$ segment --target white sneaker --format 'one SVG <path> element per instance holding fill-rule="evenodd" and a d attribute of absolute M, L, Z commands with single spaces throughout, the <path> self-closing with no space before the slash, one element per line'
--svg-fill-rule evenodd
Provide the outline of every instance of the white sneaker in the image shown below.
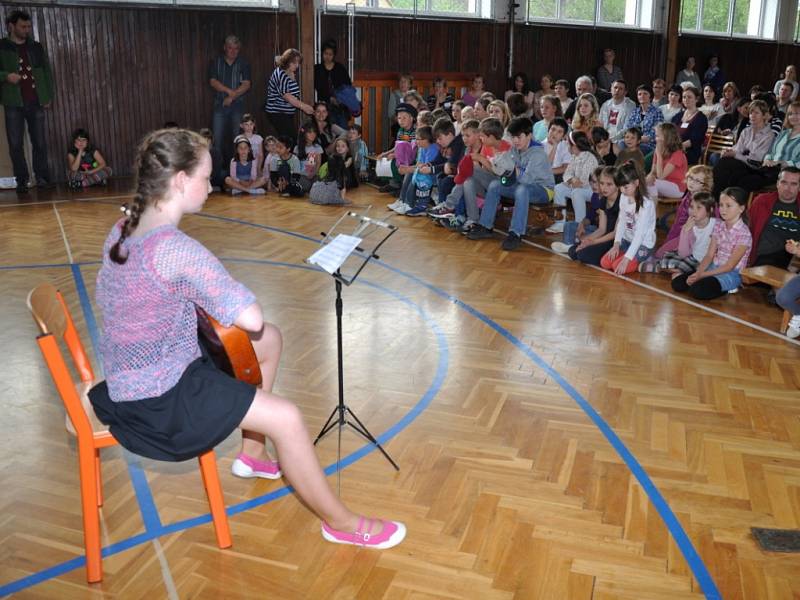
<path fill-rule="evenodd" d="M 554 251 L 563 254 L 567 254 L 571 246 L 563 242 L 553 242 L 550 247 Z"/>
<path fill-rule="evenodd" d="M 729 294 L 734 294 L 738 293 L 739 289 L 738 287 L 732 289 L 727 292 Z"/>
<path fill-rule="evenodd" d="M 786 333 L 786 336 L 791 339 L 795 339 L 800 337 L 800 315 L 795 315 L 790 319 Z"/>
<path fill-rule="evenodd" d="M 404 215 L 410 210 L 413 208 L 409 205 L 401 201 L 400 206 L 399 206 L 393 209 L 397 214 Z"/>
<path fill-rule="evenodd" d="M 556 221 L 551 226 L 546 229 L 546 232 L 551 233 L 563 233 L 564 227 L 566 221 Z"/>
<path fill-rule="evenodd" d="M 264 188 L 252 188 L 248 190 L 251 195 L 261 195 L 266 194 L 266 192 Z"/>
<path fill-rule="evenodd" d="M 398 199 L 392 203 L 388 205 L 387 204 L 387 209 L 394 210 L 395 210 L 405 203 L 402 200 Z"/>
<path fill-rule="evenodd" d="M 234 188 L 233 187 L 230 191 L 233 196 L 238 195 L 242 193 L 242 191 L 238 189 Z"/>

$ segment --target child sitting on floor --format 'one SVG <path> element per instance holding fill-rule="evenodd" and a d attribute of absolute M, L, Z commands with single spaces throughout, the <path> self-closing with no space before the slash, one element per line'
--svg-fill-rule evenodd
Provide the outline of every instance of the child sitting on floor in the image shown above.
<path fill-rule="evenodd" d="M 704 165 L 696 165 L 689 168 L 686 175 L 686 191 L 676 211 L 674 221 L 666 237 L 665 243 L 655 252 L 656 258 L 660 258 L 667 252 L 677 250 L 678 246 L 680 233 L 689 216 L 689 209 L 693 195 L 702 192 L 710 193 L 713 188 L 713 171 L 711 167 Z M 718 209 L 715 208 L 715 216 L 718 216 Z"/>
<path fill-rule="evenodd" d="M 655 204 L 647 195 L 644 172 L 633 161 L 623 164 L 617 171 L 616 182 L 620 189 L 621 195 L 619 213 L 616 226 L 613 246 L 601 259 L 601 267 L 621 275 L 628 274 L 636 271 L 640 262 L 647 260 L 653 253 L 656 240 L 655 228 L 656 220 Z"/>
<path fill-rule="evenodd" d="M 695 271 L 707 252 L 716 220 L 712 215 L 716 204 L 712 195 L 706 192 L 697 192 L 691 199 L 689 211 L 689 216 L 681 230 L 677 249 L 662 253 L 661 258 L 652 258 L 642 263 L 639 267 L 639 271 L 644 273 L 666 271 L 673 273 L 673 277 L 683 274 L 690 274 Z"/>
<path fill-rule="evenodd" d="M 263 162 L 263 137 L 255 133 L 256 125 L 255 119 L 252 114 L 246 113 L 241 117 L 240 128 L 241 135 L 245 136 L 250 143 L 253 155 L 259 170 Z M 258 175 L 262 176 L 264 172 L 259 172 Z"/>
<path fill-rule="evenodd" d="M 368 161 L 367 157 L 369 153 L 367 146 L 362 137 L 362 130 L 361 126 L 357 124 L 352 124 L 348 130 L 347 137 L 350 148 L 350 153 L 353 158 L 356 172 L 362 181 L 367 180 L 368 170 Z"/>
<path fill-rule="evenodd" d="M 315 181 L 311 188 L 309 196 L 311 203 L 322 205 L 338 205 L 349 204 L 346 200 L 345 173 L 345 166 L 344 161 L 341 156 L 334 154 L 325 164 L 324 175 L 321 175 L 319 180 Z"/>
<path fill-rule="evenodd" d="M 694 298 L 704 300 L 716 298 L 735 291 L 741 284 L 740 272 L 746 265 L 752 246 L 752 234 L 742 218 L 747 206 L 748 193 L 741 188 L 730 187 L 723 190 L 720 196 L 719 208 L 721 219 L 716 222 L 711 235 L 711 241 L 705 256 L 694 273 L 684 273 L 672 279 L 672 289 L 678 292 L 687 292 Z"/>
<path fill-rule="evenodd" d="M 262 176 L 266 179 L 269 191 L 276 191 L 272 184 L 272 173 L 277 170 L 277 163 L 280 160 L 276 150 L 276 145 L 277 139 L 273 136 L 267 136 L 265 139 L 263 144 L 265 156 L 262 169 Z"/>
<path fill-rule="evenodd" d="M 77 190 L 96 185 L 105 185 L 112 171 L 107 165 L 104 158 L 100 152 L 90 144 L 90 138 L 88 132 L 80 128 L 73 131 L 67 156 L 68 170 L 68 184 L 71 189 Z"/>
<path fill-rule="evenodd" d="M 292 138 L 288 136 L 280 136 L 276 139 L 275 146 L 275 150 L 278 157 L 275 170 L 271 172 L 270 176 L 273 187 L 283 196 L 302 197 L 305 193 L 300 184 L 300 178 L 303 172 L 299 159 L 291 152 L 292 142 Z"/>
<path fill-rule="evenodd" d="M 230 167 L 230 172 L 229 176 L 225 178 L 225 184 L 234 196 L 243 192 L 249 193 L 255 195 L 267 193 L 263 187 L 264 180 L 258 177 L 257 172 L 257 167 L 249 141 L 244 136 L 240 136 L 235 140 L 236 156 L 231 160 Z"/>
<path fill-rule="evenodd" d="M 313 183 L 317 178 L 317 173 L 322 162 L 322 158 L 324 151 L 322 147 L 318 142 L 318 130 L 317 125 L 312 121 L 308 121 L 299 131 L 299 139 L 303 141 L 294 147 L 294 153 L 300 162 L 302 173 L 299 180 L 299 183 L 304 192 L 309 191 Z"/>

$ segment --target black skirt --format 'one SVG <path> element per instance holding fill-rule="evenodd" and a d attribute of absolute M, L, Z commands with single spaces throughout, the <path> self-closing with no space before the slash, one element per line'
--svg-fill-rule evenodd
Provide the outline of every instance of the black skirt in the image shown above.
<path fill-rule="evenodd" d="M 89 397 L 99 419 L 110 428 L 111 433 L 123 447 L 138 455 L 162 461 L 182 461 L 194 458 L 215 447 L 238 428 L 254 399 L 256 387 L 235 379 L 219 370 L 205 354 L 191 363 L 186 369 L 176 385 L 161 396 L 139 400 L 115 402 L 111 400 L 106 383 L 101 382 L 90 390 Z"/>

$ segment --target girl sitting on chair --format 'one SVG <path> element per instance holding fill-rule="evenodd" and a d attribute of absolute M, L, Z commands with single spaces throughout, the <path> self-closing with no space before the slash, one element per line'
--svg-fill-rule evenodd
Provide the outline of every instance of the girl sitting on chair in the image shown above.
<path fill-rule="evenodd" d="M 272 394 L 282 343 L 280 330 L 263 320 L 262 311 L 252 292 L 232 277 L 209 249 L 177 229 L 183 215 L 200 211 L 210 190 L 211 160 L 206 140 L 190 130 L 173 129 L 151 132 L 139 147 L 136 162 L 136 194 L 131 205 L 125 208 L 126 217 L 115 224 L 105 242 L 102 265 L 97 280 L 97 303 L 103 312 L 104 326 L 100 354 L 107 379 L 89 392 L 96 413 L 119 442 L 130 451 L 153 459 L 179 461 L 195 457 L 220 443 L 239 427 L 243 433 L 240 475 L 280 477 L 277 464 L 266 460 L 265 435 L 273 441 L 284 473 L 304 503 L 322 518 L 322 535 L 327 541 L 385 549 L 399 544 L 407 532 L 403 523 L 360 517 L 344 506 L 328 485 L 313 448 L 299 409 L 290 401 Z M 224 375 L 201 350 L 198 343 L 196 305 L 226 326 L 235 325 L 249 333 L 260 364 L 263 381 L 262 389 Z"/>

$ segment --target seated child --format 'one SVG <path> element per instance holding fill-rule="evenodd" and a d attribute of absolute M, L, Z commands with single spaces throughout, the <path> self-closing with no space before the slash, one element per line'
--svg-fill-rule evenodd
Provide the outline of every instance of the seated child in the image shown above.
<path fill-rule="evenodd" d="M 105 185 L 112 172 L 99 150 L 91 145 L 88 131 L 79 128 L 73 131 L 67 157 L 68 170 L 67 171 L 69 188 L 77 190 L 96 185 Z"/>
<path fill-rule="evenodd" d="M 398 105 L 396 111 L 396 116 L 399 127 L 393 148 L 379 154 L 377 158 L 386 158 L 392 160 L 392 180 L 386 185 L 380 188 L 381 192 L 391 193 L 400 189 L 405 174 L 413 171 L 413 169 L 408 169 L 413 163 L 415 152 L 415 141 L 416 135 L 415 120 L 417 116 L 417 109 L 405 102 Z"/>
<path fill-rule="evenodd" d="M 325 164 L 324 175 L 320 175 L 320 179 L 314 182 L 310 191 L 310 200 L 312 204 L 327 205 L 337 205 L 350 204 L 346 199 L 345 174 L 345 166 L 344 161 L 340 155 L 334 154 Z"/>
<path fill-rule="evenodd" d="M 312 120 L 303 125 L 299 131 L 299 138 L 304 142 L 295 146 L 294 153 L 300 162 L 302 173 L 298 183 L 305 193 L 310 190 L 313 183 L 317 177 L 317 172 L 322 162 L 322 158 L 324 151 L 322 147 L 318 142 L 318 138 L 319 132 L 317 126 Z"/>
<path fill-rule="evenodd" d="M 686 190 L 685 181 L 688 165 L 677 127 L 671 123 L 661 123 L 655 127 L 655 138 L 656 142 L 653 154 L 651 170 L 647 177 L 648 191 L 651 197 L 681 198 Z"/>
<path fill-rule="evenodd" d="M 350 151 L 350 145 L 346 136 L 337 137 L 333 145 L 333 156 L 339 156 L 342 160 L 342 165 L 345 189 L 356 189 L 359 185 L 359 180 L 356 168 L 355 160 Z"/>
<path fill-rule="evenodd" d="M 628 274 L 637 271 L 639 263 L 645 261 L 652 255 L 656 240 L 655 228 L 656 220 L 655 204 L 647 195 L 644 172 L 633 162 L 626 162 L 617 171 L 616 182 L 620 189 L 621 194 L 618 217 L 615 230 L 614 242 L 611 248 L 601 259 L 601 267 L 621 275 Z"/>
<path fill-rule="evenodd" d="M 213 131 L 209 128 L 202 128 L 199 132 L 209 143 L 209 151 L 212 161 L 212 169 L 210 177 L 210 181 L 212 186 L 212 191 L 219 192 L 224 185 L 225 171 L 223 164 L 223 157 L 219 150 L 214 144 Z"/>
<path fill-rule="evenodd" d="M 275 143 L 275 150 L 278 157 L 275 170 L 270 173 L 271 181 L 274 188 L 283 196 L 302 197 L 305 193 L 300 184 L 300 177 L 304 174 L 299 159 L 291 151 L 293 139 L 288 136 L 278 136 Z"/>
<path fill-rule="evenodd" d="M 367 146 L 362 137 L 362 130 L 361 126 L 357 124 L 352 124 L 349 129 L 347 135 L 348 142 L 350 146 L 350 153 L 354 160 L 355 169 L 362 181 L 366 180 L 368 175 L 368 162 L 367 155 L 369 154 Z"/>
<path fill-rule="evenodd" d="M 609 133 L 604 127 L 592 127 L 591 136 L 594 148 L 599 158 L 601 164 L 608 166 L 615 166 L 617 157 L 614 151 L 614 146 L 610 139 Z"/>
<path fill-rule="evenodd" d="M 250 143 L 254 159 L 259 170 L 263 162 L 263 137 L 255 133 L 256 125 L 255 119 L 252 114 L 246 113 L 241 117 L 240 128 L 240 135 L 244 135 Z M 260 170 L 258 174 L 261 177 L 263 174 Z"/>
<path fill-rule="evenodd" d="M 550 247 L 557 252 L 566 252 L 572 259 L 587 264 L 599 266 L 602 258 L 613 246 L 619 212 L 620 194 L 616 181 L 617 173 L 616 167 L 598 167 L 594 174 L 598 191 L 597 195 L 592 197 L 591 207 L 581 226 L 574 226 L 574 222 L 570 222 L 565 226 L 563 242 L 554 242 Z"/>
<path fill-rule="evenodd" d="M 471 176 L 465 180 L 463 191 L 468 218 L 472 219 L 471 215 L 479 215 L 477 204 L 477 196 L 485 196 L 490 183 L 504 174 L 515 169 L 515 162 L 510 153 L 511 145 L 503 139 L 504 129 L 500 120 L 493 118 L 486 118 L 480 123 L 479 133 L 482 144 L 480 152 L 470 154 L 473 164 L 473 171 Z"/>
<path fill-rule="evenodd" d="M 633 161 L 644 172 L 645 157 L 640 148 L 642 133 L 640 128 L 632 127 L 626 130 L 623 137 L 624 148 L 617 155 L 615 166 L 620 166 L 629 161 Z"/>
<path fill-rule="evenodd" d="M 640 264 L 639 272 L 654 272 L 667 271 L 673 273 L 673 277 L 683 274 L 690 274 L 694 272 L 707 253 L 716 220 L 712 215 L 716 204 L 712 195 L 706 192 L 697 192 L 692 198 L 689 210 L 689 217 L 680 232 L 678 249 L 663 253 L 661 258 L 652 258 Z"/>
<path fill-rule="evenodd" d="M 689 209 L 693 195 L 702 192 L 710 193 L 713 188 L 713 171 L 711 167 L 704 165 L 695 165 L 688 169 L 685 182 L 686 190 L 676 212 L 674 221 L 666 237 L 665 243 L 656 251 L 655 256 L 660 259 L 666 252 L 677 250 L 678 246 L 680 233 L 689 216 Z M 714 216 L 720 216 L 716 207 Z"/>
<path fill-rule="evenodd" d="M 264 184 L 264 180 L 257 175 L 257 167 L 249 141 L 243 136 L 239 136 L 235 141 L 236 156 L 231 160 L 229 176 L 225 178 L 225 184 L 230 190 L 233 196 L 244 192 L 256 195 L 265 193 Z"/>
<path fill-rule="evenodd" d="M 453 102 L 452 115 L 452 119 L 456 131 L 456 135 L 461 135 L 461 128 L 464 121 L 463 109 L 465 108 L 465 103 L 461 100 L 457 100 Z"/>
<path fill-rule="evenodd" d="M 564 173 L 564 181 L 555 186 L 554 206 L 559 207 L 564 207 L 563 218 L 553 223 L 546 231 L 550 233 L 562 233 L 566 222 L 566 214 L 567 198 L 571 199 L 576 223 L 582 222 L 586 214 L 586 204 L 590 201 L 592 193 L 589 181 L 591 175 L 600 164 L 591 142 L 586 133 L 582 131 L 572 131 L 568 136 L 572 158 Z"/>
<path fill-rule="evenodd" d="M 556 183 L 561 183 L 563 180 L 563 175 L 572 159 L 572 155 L 570 151 L 570 145 L 566 138 L 569 128 L 567 121 L 560 117 L 557 117 L 552 120 L 547 131 L 547 136 L 543 144 Z"/>
<path fill-rule="evenodd" d="M 276 149 L 277 138 L 273 136 L 267 136 L 264 141 L 265 157 L 261 171 L 263 176 L 266 180 L 270 191 L 276 191 L 272 184 L 272 173 L 277 171 L 277 165 L 279 158 Z"/>
<path fill-rule="evenodd" d="M 400 205 L 393 208 L 395 212 L 409 216 L 426 216 L 434 182 L 434 168 L 433 163 L 437 161 L 441 162 L 439 148 L 433 141 L 432 129 L 427 126 L 418 127 L 416 136 L 417 154 L 415 165 L 406 194 L 401 196 Z"/>
<path fill-rule="evenodd" d="M 553 195 L 554 179 L 543 146 L 533 139 L 533 123 L 528 117 L 516 117 L 509 123 L 508 130 L 512 140 L 511 156 L 513 160 L 512 170 L 493 180 L 489 183 L 480 217 L 480 222 L 467 235 L 468 239 L 483 239 L 491 237 L 499 203 L 501 197 L 514 198 L 514 207 L 509 232 L 501 246 L 504 251 L 512 251 L 518 248 L 527 229 L 529 204 L 547 204 Z"/>
<path fill-rule="evenodd" d="M 428 211 L 428 215 L 434 218 L 441 218 L 453 216 L 453 209 L 447 207 L 445 201 L 447 197 L 456 185 L 454 180 L 459 163 L 464 156 L 465 148 L 463 137 L 455 133 L 455 124 L 447 118 L 442 118 L 436 121 L 432 131 L 434 139 L 439 147 L 444 161 L 434 165 L 434 174 L 437 179 L 438 202 L 436 206 Z"/>
<path fill-rule="evenodd" d="M 429 215 L 435 219 L 440 219 L 445 228 L 456 231 L 469 231 L 479 218 L 479 212 L 476 204 L 467 211 L 463 196 L 463 186 L 465 181 L 472 176 L 474 165 L 472 155 L 480 152 L 482 148 L 482 143 L 479 133 L 480 124 L 475 118 L 463 122 L 461 136 L 465 145 L 465 151 L 456 168 L 452 189 L 445 199 L 445 210 Z"/>
<path fill-rule="evenodd" d="M 723 190 L 720 196 L 719 209 L 721 218 L 715 223 L 707 253 L 693 273 L 683 273 L 672 279 L 672 289 L 678 292 L 687 292 L 694 298 L 704 300 L 716 298 L 738 289 L 741 284 L 740 272 L 746 265 L 752 246 L 752 236 L 749 229 L 742 219 L 747 205 L 748 194 L 743 188 L 730 187 Z"/>

